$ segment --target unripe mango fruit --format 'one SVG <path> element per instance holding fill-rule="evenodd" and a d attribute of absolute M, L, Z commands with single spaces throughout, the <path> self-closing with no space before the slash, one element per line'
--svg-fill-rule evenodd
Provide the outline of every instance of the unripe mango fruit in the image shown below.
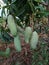
<path fill-rule="evenodd" d="M 24 32 L 24 36 L 26 44 L 27 43 L 29 43 L 32 33 L 32 31 L 31 27 L 26 27 L 25 31 Z"/>
<path fill-rule="evenodd" d="M 14 36 L 14 43 L 15 49 L 18 51 L 16 52 L 20 52 L 22 50 L 21 45 L 20 39 L 18 34 L 15 38 Z"/>
<path fill-rule="evenodd" d="M 37 32 L 35 30 L 32 34 L 31 40 L 30 41 L 30 45 L 32 49 L 36 49 L 39 37 Z"/>
<path fill-rule="evenodd" d="M 15 36 L 17 35 L 17 28 L 15 22 L 15 21 L 12 15 L 9 15 L 7 21 L 8 22 L 8 26 L 12 35 Z"/>
<path fill-rule="evenodd" d="M 10 48 L 6 48 L 6 51 L 0 51 L 0 56 L 2 56 L 9 57 L 10 55 Z"/>

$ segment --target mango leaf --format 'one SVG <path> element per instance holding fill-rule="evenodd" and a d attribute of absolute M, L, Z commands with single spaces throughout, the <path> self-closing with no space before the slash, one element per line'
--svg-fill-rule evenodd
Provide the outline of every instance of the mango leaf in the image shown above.
<path fill-rule="evenodd" d="M 8 4 L 8 0 L 3 0 L 4 3 Z"/>
<path fill-rule="evenodd" d="M 5 8 L 2 8 L 1 16 L 3 19 L 3 14 L 5 14 Z"/>
<path fill-rule="evenodd" d="M 12 3 L 16 2 L 16 0 L 12 0 Z"/>
<path fill-rule="evenodd" d="M 34 0 L 39 3 L 43 2 L 43 0 Z"/>
<path fill-rule="evenodd" d="M 39 13 L 44 16 L 48 16 L 49 15 L 49 11 L 46 11 Z"/>
<path fill-rule="evenodd" d="M 40 9 L 40 11 L 45 11 L 46 10 L 44 6 L 43 8 L 43 5 L 38 5 L 40 6 L 35 6 L 35 10 Z"/>

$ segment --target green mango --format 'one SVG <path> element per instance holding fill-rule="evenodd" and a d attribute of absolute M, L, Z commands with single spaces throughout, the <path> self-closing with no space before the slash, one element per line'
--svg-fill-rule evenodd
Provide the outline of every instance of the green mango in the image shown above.
<path fill-rule="evenodd" d="M 29 43 L 32 33 L 32 31 L 31 27 L 26 27 L 24 33 L 24 38 L 26 43 Z"/>
<path fill-rule="evenodd" d="M 8 26 L 12 35 L 15 36 L 17 35 L 17 28 L 15 22 L 15 21 L 12 15 L 9 15 L 7 21 L 8 22 Z"/>
<path fill-rule="evenodd" d="M 30 46 L 32 49 L 36 49 L 39 37 L 37 32 L 35 30 L 32 34 L 32 36 L 30 42 Z"/>
<path fill-rule="evenodd" d="M 6 57 L 9 57 L 10 53 L 10 48 L 7 48 L 5 53 Z"/>
<path fill-rule="evenodd" d="M 16 52 L 21 52 L 22 48 L 21 49 L 21 44 L 20 39 L 18 34 L 15 38 L 14 36 L 14 43 L 15 49 L 18 51 Z"/>
<path fill-rule="evenodd" d="M 4 56 L 2 57 L 6 56 L 4 57 L 9 57 L 10 53 L 10 48 L 7 48 L 6 51 L 0 51 L 0 56 Z"/>

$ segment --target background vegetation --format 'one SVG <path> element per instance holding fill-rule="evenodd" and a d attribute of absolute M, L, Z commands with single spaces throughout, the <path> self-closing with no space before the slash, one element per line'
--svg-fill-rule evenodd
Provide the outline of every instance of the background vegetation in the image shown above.
<path fill-rule="evenodd" d="M 49 5 L 48 7 L 49 3 L 49 0 L 3 0 L 6 5 L 0 8 L 2 8 L 1 18 L 0 16 L 0 64 L 3 65 L 49 65 L 49 23 L 48 19 L 49 13 L 49 9 L 48 11 Z M 18 27 L 18 31 L 21 38 L 22 46 L 23 49 L 22 50 L 20 53 L 16 52 L 13 44 L 13 36 L 12 36 L 8 27 L 7 18 L 9 14 L 12 14 L 14 16 L 16 24 Z M 23 34 L 23 30 L 28 26 L 30 26 L 31 27 L 33 31 L 37 31 L 39 35 L 39 41 L 37 47 L 38 48 L 34 50 L 30 50 L 30 49 L 29 45 L 25 45 L 23 38 L 24 38 Z M 6 15 L 5 8 L 7 10 L 7 14 Z"/>

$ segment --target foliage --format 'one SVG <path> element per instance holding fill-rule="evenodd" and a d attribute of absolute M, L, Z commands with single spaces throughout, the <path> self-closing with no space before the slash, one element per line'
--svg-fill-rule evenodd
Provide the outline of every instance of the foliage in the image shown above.
<path fill-rule="evenodd" d="M 7 5 L 3 7 L 3 11 L 4 13 L 4 9 L 7 8 L 7 12 L 9 9 L 9 13 L 14 14 L 14 16 L 16 16 L 20 18 L 22 21 L 25 15 L 26 17 L 26 14 L 30 14 L 35 13 L 36 15 L 38 15 L 36 14 L 41 15 L 41 12 L 43 17 L 45 14 L 46 13 L 48 13 L 49 16 L 49 12 L 46 11 L 45 7 L 41 4 L 39 4 L 43 1 L 44 2 L 43 0 L 24 0 L 26 1 L 22 0 L 21 1 L 19 0 L 4 0 L 4 1 L 6 4 Z M 38 12 L 39 10 L 39 14 Z M 39 1 L 40 1 L 40 2 L 39 3 Z M 38 10 L 38 11 L 37 12 L 37 10 Z M 40 15 L 40 17 L 41 17 L 41 16 Z"/>
<path fill-rule="evenodd" d="M 32 25 L 34 30 L 38 32 L 39 33 L 41 33 L 41 31 L 43 31 L 42 33 L 43 33 L 46 32 L 42 30 L 44 29 L 42 28 L 45 28 L 47 33 L 47 29 L 48 30 L 45 25 L 48 24 L 47 17 L 49 15 L 49 11 L 47 11 L 45 6 L 40 3 L 45 3 L 45 1 L 43 0 L 2 0 L 7 4 L 5 6 L 1 7 L 2 9 L 2 14 L 1 12 L 2 17 L 0 19 L 0 37 L 2 41 L 7 42 L 5 41 L 9 42 L 13 41 L 12 42 L 14 41 L 15 42 L 15 46 L 17 46 L 16 42 L 20 43 L 18 38 L 18 41 L 17 39 L 17 35 L 15 39 L 15 36 L 14 38 L 10 35 L 11 33 L 10 32 L 10 28 L 9 30 L 8 25 L 7 18 L 9 14 L 13 15 L 13 16 L 15 20 L 16 25 L 20 26 L 23 30 L 24 27 L 24 30 L 27 26 L 31 26 L 30 23 L 33 23 L 33 25 Z M 22 61 L 22 65 L 24 62 L 24 65 L 29 65 L 28 62 L 29 64 L 30 60 L 27 60 L 31 58 L 31 65 L 37 65 L 35 64 L 40 65 L 48 65 L 48 59 L 49 61 L 48 56 L 48 46 L 41 40 L 39 40 L 39 47 L 37 47 L 41 49 L 34 49 L 36 50 L 30 49 L 26 43 L 25 45 L 24 43 L 24 47 L 22 44 L 22 49 L 20 53 L 15 51 L 15 53 L 13 53 L 13 55 L 11 55 L 13 59 L 13 56 L 14 56 L 14 60 L 10 61 L 12 62 L 16 60 L 17 61 L 21 59 L 19 58 L 21 58 L 23 62 Z M 10 50 L 8 49 L 7 51 L 7 48 L 5 52 L 0 51 L 2 52 L 0 52 L 2 56 L 2 53 L 4 57 L 4 55 L 7 56 L 5 55 L 9 56 L 10 55 Z M 16 64 L 20 65 L 19 61 L 18 63 L 16 62 L 15 61 L 16 65 L 18 65 Z M 6 16 L 5 9 L 7 9 L 7 14 Z M 14 55 L 16 53 L 16 58 Z M 25 24 L 24 26 L 23 28 L 23 24 Z M 21 31 L 17 31 L 18 33 Z M 20 49 L 18 48 L 15 49 L 19 49 L 20 52 Z M 29 50 L 28 52 L 28 47 L 29 48 L 29 49 Z M 5 16 L 2 15 L 5 14 Z M 8 51 L 9 53 L 7 53 Z M 22 56 L 21 54 L 22 52 Z M 17 17 L 19 18 L 16 18 Z M 40 43 L 41 42 L 43 43 Z M 39 50 L 41 51 L 38 51 Z"/>

